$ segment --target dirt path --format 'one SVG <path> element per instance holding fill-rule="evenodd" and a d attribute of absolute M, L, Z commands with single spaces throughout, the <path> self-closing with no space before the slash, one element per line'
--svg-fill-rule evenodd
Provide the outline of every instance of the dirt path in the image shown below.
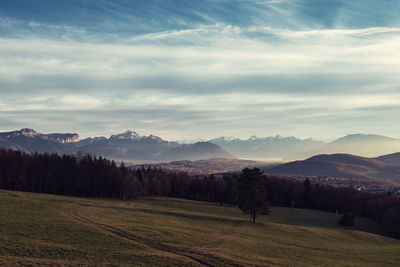
<path fill-rule="evenodd" d="M 157 255 L 161 255 L 172 258 L 181 260 L 185 262 L 189 265 L 198 266 L 243 266 L 242 264 L 226 259 L 196 251 L 173 247 L 151 240 L 151 239 L 138 236 L 112 225 L 103 223 L 97 222 L 82 215 L 81 209 L 88 206 L 87 204 L 82 205 L 78 204 L 66 204 L 66 212 L 62 214 L 69 217 L 79 222 L 90 226 L 102 232 L 124 240 L 129 242 L 138 248 L 151 250 L 155 251 Z M 93 207 L 101 208 L 101 206 L 93 205 Z"/>

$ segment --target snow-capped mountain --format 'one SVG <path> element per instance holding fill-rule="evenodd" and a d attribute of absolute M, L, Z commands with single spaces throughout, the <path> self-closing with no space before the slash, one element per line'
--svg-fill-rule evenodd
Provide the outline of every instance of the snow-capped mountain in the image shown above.
<path fill-rule="evenodd" d="M 17 131 L 0 133 L 0 148 L 13 149 L 33 153 L 37 152 L 42 153 L 74 154 L 78 153 L 89 154 L 125 161 L 136 160 L 168 161 L 175 160 L 184 160 L 186 159 L 195 160 L 220 157 L 227 157 L 232 158 L 233 156 L 228 153 L 217 145 L 205 142 L 200 142 L 193 144 L 180 144 L 177 142 L 171 142 L 154 135 L 142 136 L 134 131 L 128 131 L 108 137 L 90 137 L 79 141 L 79 134 L 41 134 L 32 129 L 22 129 Z"/>
<path fill-rule="evenodd" d="M 299 139 L 295 137 L 284 137 L 277 135 L 278 136 L 264 137 L 251 136 L 247 140 L 229 137 L 221 137 L 208 141 L 218 145 L 227 151 L 241 158 L 258 159 L 281 159 L 290 157 L 314 150 L 324 145 L 324 143 L 310 138 L 308 139 Z"/>

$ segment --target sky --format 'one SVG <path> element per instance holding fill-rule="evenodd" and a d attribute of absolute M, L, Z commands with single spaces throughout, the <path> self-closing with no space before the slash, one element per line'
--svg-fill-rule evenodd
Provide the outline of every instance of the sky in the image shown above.
<path fill-rule="evenodd" d="M 160 0 L 20 0 L 14 1 L 0 0 L 0 132 L 28 127 L 44 133 L 57 132 L 77 132 L 83 137 L 109 135 L 131 129 L 143 134 L 154 134 L 168 140 L 185 139 L 204 139 L 226 136 L 241 137 L 279 135 L 328 139 L 354 133 L 375 133 L 400 138 L 400 0 L 367 0 L 359 1 L 337 0 Z"/>

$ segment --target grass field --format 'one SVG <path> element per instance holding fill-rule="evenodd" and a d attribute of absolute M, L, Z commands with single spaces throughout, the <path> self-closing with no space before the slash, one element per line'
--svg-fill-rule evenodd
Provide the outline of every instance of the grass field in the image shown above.
<path fill-rule="evenodd" d="M 0 265 L 63 266 L 75 265 L 92 266 L 110 265 L 167 266 L 384 266 L 400 266 L 400 240 L 391 239 L 374 233 L 383 232 L 379 224 L 371 220 L 357 218 L 355 229 L 339 228 L 335 223 L 340 215 L 315 211 L 285 208 L 273 208 L 270 216 L 260 217 L 257 225 L 250 224 L 237 208 L 223 207 L 216 204 L 168 198 L 152 198 L 125 202 L 113 200 L 103 200 L 74 198 L 7 191 L 0 191 Z"/>

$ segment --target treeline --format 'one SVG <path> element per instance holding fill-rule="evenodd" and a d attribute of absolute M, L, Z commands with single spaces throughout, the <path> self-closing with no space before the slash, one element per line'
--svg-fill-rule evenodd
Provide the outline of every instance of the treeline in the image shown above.
<path fill-rule="evenodd" d="M 188 189 L 190 185 L 190 176 L 185 173 L 178 173 L 166 172 L 158 168 L 146 168 L 133 169 L 125 167 L 124 164 L 118 166 L 114 161 L 99 157 L 94 157 L 90 155 L 85 155 L 79 158 L 71 155 L 43 154 L 36 153 L 31 155 L 23 152 L 11 150 L 0 150 L 0 188 L 10 190 L 71 196 L 82 196 L 128 199 L 133 199 L 150 195 L 165 196 L 188 197 Z"/>
<path fill-rule="evenodd" d="M 149 195 L 178 197 L 206 201 L 211 201 L 229 205 L 238 205 L 240 196 L 239 191 L 240 176 L 233 174 L 227 174 L 219 178 L 213 175 L 202 177 L 191 177 L 185 173 L 169 172 L 159 168 L 128 168 L 123 165 L 119 166 L 114 162 L 103 158 L 86 155 L 79 158 L 69 155 L 60 156 L 56 154 L 27 154 L 19 151 L 7 150 L 0 150 L 0 188 L 11 190 L 74 196 L 107 197 L 105 198 L 133 199 Z M 264 177 L 268 200 L 271 205 L 289 207 L 306 208 L 339 213 L 350 212 L 359 217 L 367 217 L 377 220 L 382 221 L 386 230 L 390 236 L 400 238 L 400 199 L 389 194 L 372 194 L 358 191 L 351 188 L 336 188 L 310 183 L 307 179 L 304 183 L 287 180 L 265 175 Z"/>

